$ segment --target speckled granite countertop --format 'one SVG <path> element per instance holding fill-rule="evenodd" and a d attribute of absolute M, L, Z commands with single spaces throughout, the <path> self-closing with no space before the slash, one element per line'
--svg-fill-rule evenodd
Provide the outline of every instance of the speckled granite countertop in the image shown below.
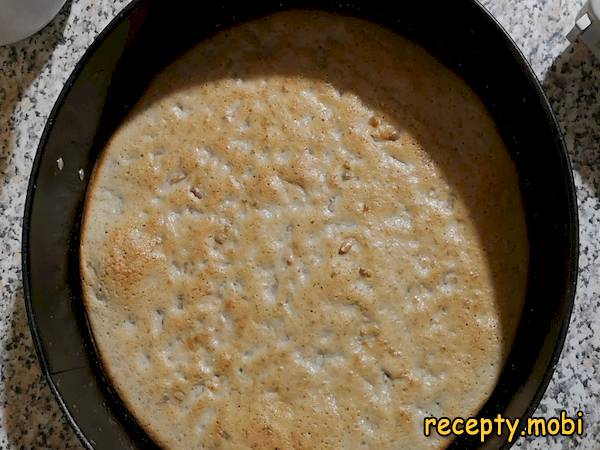
<path fill-rule="evenodd" d="M 37 35 L 12 46 L 0 47 L 0 431 L 0 448 L 79 448 L 80 444 L 62 416 L 40 372 L 26 320 L 20 271 L 21 221 L 32 160 L 47 117 L 66 79 L 85 50 L 99 32 L 126 4 L 128 0 L 76 0 L 67 4 L 56 19 Z M 600 446 L 600 96 L 600 62 L 594 60 L 582 45 L 571 46 L 563 37 L 573 23 L 583 0 L 483 0 L 485 5 L 510 33 L 532 65 L 549 98 L 563 130 L 572 160 L 578 194 L 581 229 L 581 255 L 577 298 L 565 347 L 553 378 L 536 414 L 549 417 L 564 409 L 573 416 L 579 409 L 585 413 L 585 436 L 581 438 L 537 438 L 519 442 L 519 448 L 542 449 L 560 449 L 577 448 L 595 450 Z"/>

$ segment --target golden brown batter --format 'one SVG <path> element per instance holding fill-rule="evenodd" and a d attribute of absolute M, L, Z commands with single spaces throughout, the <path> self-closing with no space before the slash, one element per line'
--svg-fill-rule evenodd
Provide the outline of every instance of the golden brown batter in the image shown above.
<path fill-rule="evenodd" d="M 315 12 L 286 12 L 236 27 L 198 45 L 161 73 L 108 144 L 94 174 L 87 201 L 82 240 L 82 273 L 87 311 L 107 373 L 135 417 L 157 442 L 167 448 L 280 449 L 426 449 L 443 447 L 448 441 L 422 435 L 424 416 L 467 416 L 475 413 L 493 389 L 515 331 L 524 296 L 528 257 L 524 218 L 515 168 L 488 112 L 465 83 L 418 46 L 378 26 L 354 19 Z"/>

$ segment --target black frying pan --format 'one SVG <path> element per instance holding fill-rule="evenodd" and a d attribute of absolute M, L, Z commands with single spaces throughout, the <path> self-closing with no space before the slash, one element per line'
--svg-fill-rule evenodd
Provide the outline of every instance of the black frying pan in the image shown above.
<path fill-rule="evenodd" d="M 489 14 L 475 0 L 459 0 L 439 2 L 372 0 L 333 1 L 329 0 L 282 0 L 198 2 L 141 0 L 128 5 L 99 36 L 76 67 L 52 111 L 41 140 L 31 174 L 23 226 L 23 274 L 29 322 L 43 370 L 62 409 L 86 447 L 108 449 L 150 447 L 155 446 L 129 415 L 102 373 L 83 310 L 78 265 L 79 229 L 88 176 L 104 143 L 158 70 L 186 49 L 225 26 L 287 8 L 320 8 L 357 16 L 383 24 L 421 44 L 462 77 L 475 89 L 494 117 L 518 169 L 527 218 L 530 246 L 529 282 L 525 307 L 514 345 L 495 391 L 479 415 L 494 418 L 498 412 L 511 417 L 528 417 L 534 411 L 550 379 L 564 341 L 575 292 L 578 254 L 578 228 L 575 191 L 569 162 L 556 121 L 531 69 L 512 41 Z M 478 442 L 459 439 L 452 444 L 453 448 L 477 447 Z M 506 436 L 488 442 L 488 448 L 507 447 Z M 55 160 L 63 157 L 64 169 L 60 172 Z M 86 175 L 82 182 L 77 171 L 82 168 Z"/>

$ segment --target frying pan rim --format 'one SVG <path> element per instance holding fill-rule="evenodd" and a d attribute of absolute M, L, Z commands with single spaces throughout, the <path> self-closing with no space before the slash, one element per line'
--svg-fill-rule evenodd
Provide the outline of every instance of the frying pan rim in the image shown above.
<path fill-rule="evenodd" d="M 573 174 L 572 165 L 560 126 L 547 97 L 529 61 L 524 55 L 519 47 L 507 31 L 486 7 L 481 4 L 476 0 L 467 0 L 478 6 L 504 38 L 515 60 L 519 62 L 529 83 L 529 87 L 533 89 L 539 101 L 554 134 L 552 137 L 556 142 L 561 151 L 559 153 L 564 184 L 568 195 L 567 199 L 569 212 L 569 233 L 571 237 L 570 241 L 568 270 L 566 274 L 569 278 L 565 280 L 565 301 L 561 315 L 560 328 L 558 332 L 552 355 L 544 371 L 544 375 L 528 407 L 521 418 L 530 418 L 537 408 L 554 374 L 556 366 L 563 350 L 574 305 L 579 271 L 579 213 L 577 203 L 576 187 Z M 517 437 L 525 425 L 525 421 L 521 420 L 516 432 Z"/>
<path fill-rule="evenodd" d="M 54 127 L 56 117 L 63 106 L 65 98 L 91 58 L 107 38 L 114 30 L 143 0 L 132 0 L 109 22 L 93 40 L 82 56 L 77 62 L 57 98 L 46 121 L 33 161 L 29 179 L 22 223 L 21 265 L 24 299 L 29 327 L 41 370 L 49 386 L 51 391 L 67 421 L 85 448 L 93 450 L 93 446 L 81 429 L 64 402 L 60 390 L 54 381 L 47 359 L 42 339 L 39 334 L 31 299 L 30 285 L 29 254 L 29 237 L 32 209 L 32 205 L 42 158 L 45 151 L 48 138 Z"/>

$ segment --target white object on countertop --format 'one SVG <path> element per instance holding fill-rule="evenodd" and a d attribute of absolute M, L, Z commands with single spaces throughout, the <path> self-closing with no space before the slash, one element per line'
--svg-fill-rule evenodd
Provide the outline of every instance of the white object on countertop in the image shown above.
<path fill-rule="evenodd" d="M 25 38 L 37 32 L 51 21 L 58 13 L 66 0 L 0 0 L 0 45 L 10 44 Z"/>
<path fill-rule="evenodd" d="M 600 0 L 589 0 L 578 15 L 576 23 L 573 29 L 568 33 L 567 37 L 571 43 L 580 40 L 585 43 L 598 58 L 600 58 Z"/>

